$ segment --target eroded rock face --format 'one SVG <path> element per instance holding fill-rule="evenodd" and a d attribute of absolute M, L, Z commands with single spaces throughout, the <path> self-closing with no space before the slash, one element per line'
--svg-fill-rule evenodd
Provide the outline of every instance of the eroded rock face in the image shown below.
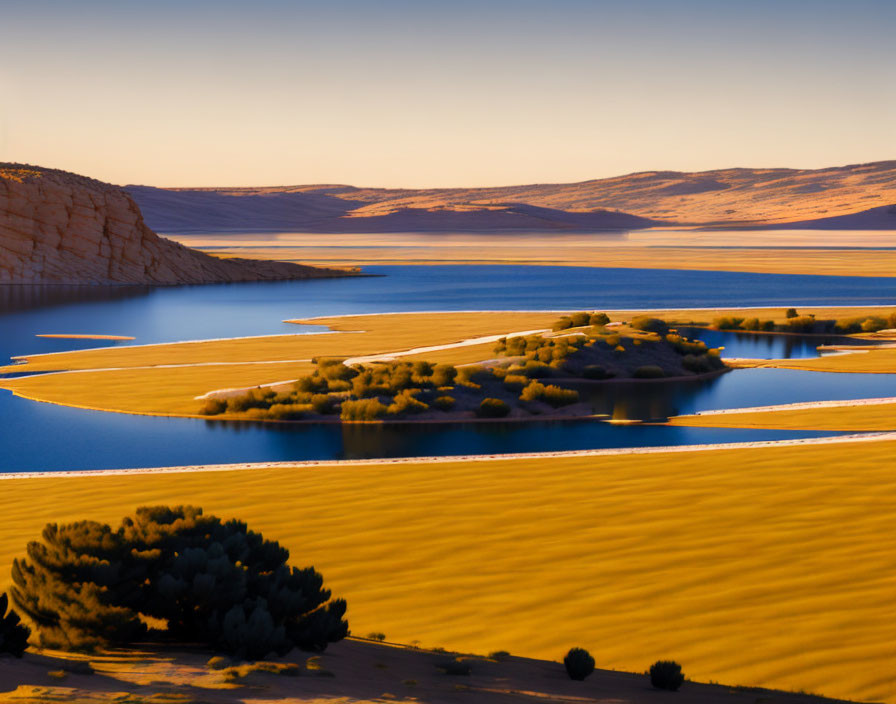
<path fill-rule="evenodd" d="M 66 172 L 18 164 L 0 164 L 0 283 L 129 284 L 186 284 L 345 276 L 346 272 L 287 263 L 236 259 L 222 260 L 160 237 L 145 225 L 140 209 L 128 194 L 118 187 Z"/>

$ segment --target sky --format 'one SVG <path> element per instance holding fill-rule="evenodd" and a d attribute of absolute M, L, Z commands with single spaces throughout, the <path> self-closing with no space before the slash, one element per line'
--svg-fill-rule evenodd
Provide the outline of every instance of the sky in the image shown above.
<path fill-rule="evenodd" d="M 815 168 L 896 158 L 896 0 L 449 0 L 290 0 L 0 0 L 0 160 L 62 168 L 114 183 L 165 186 L 221 186 L 332 183 L 392 187 L 444 187 L 580 181 L 648 170 L 702 170 L 733 167 Z"/>

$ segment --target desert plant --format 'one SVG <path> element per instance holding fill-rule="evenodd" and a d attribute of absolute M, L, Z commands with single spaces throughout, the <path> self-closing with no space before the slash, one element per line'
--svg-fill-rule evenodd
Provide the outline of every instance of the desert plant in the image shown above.
<path fill-rule="evenodd" d="M 679 664 L 673 661 L 658 661 L 650 667 L 649 674 L 651 683 L 654 688 L 672 691 L 677 691 L 683 683 L 685 679 Z"/>
<path fill-rule="evenodd" d="M 788 308 L 785 312 L 785 318 L 789 319 L 798 317 L 798 313 L 796 309 L 794 308 Z"/>
<path fill-rule="evenodd" d="M 604 313 L 595 313 L 590 316 L 589 323 L 596 326 L 605 326 L 610 322 L 610 318 Z"/>
<path fill-rule="evenodd" d="M 367 639 L 373 640 L 381 642 L 385 641 L 386 637 L 384 633 L 380 632 L 373 632 L 368 634 Z"/>
<path fill-rule="evenodd" d="M 594 659 L 587 650 L 580 648 L 571 648 L 564 658 L 564 665 L 569 676 L 572 680 L 582 681 L 594 671 L 595 667 L 595 663 Z"/>
<path fill-rule="evenodd" d="M 3 592 L 0 596 L 0 655 L 8 654 L 20 659 L 28 645 L 28 639 L 31 632 L 29 628 L 20 622 L 20 616 L 13 610 L 9 610 L 7 614 L 9 602 L 7 594 Z"/>
<path fill-rule="evenodd" d="M 482 400 L 476 412 L 479 417 L 486 418 L 499 418 L 507 416 L 510 411 L 510 407 L 502 400 L 494 398 L 486 398 Z"/>
<path fill-rule="evenodd" d="M 345 421 L 370 420 L 375 420 L 380 418 L 386 413 L 387 407 L 374 398 L 369 399 L 349 400 L 343 401 L 341 405 L 340 418 Z"/>
<path fill-rule="evenodd" d="M 436 397 L 431 404 L 438 409 L 447 412 L 454 408 L 456 402 L 454 398 L 447 395 Z"/>
<path fill-rule="evenodd" d="M 213 398 L 205 401 L 205 402 L 201 407 L 199 411 L 199 415 L 218 415 L 225 412 L 227 409 L 227 403 L 220 399 Z"/>
<path fill-rule="evenodd" d="M 40 540 L 28 543 L 27 558 L 13 561 L 13 602 L 35 625 L 42 645 L 67 649 L 91 649 L 99 646 L 126 645 L 139 638 L 163 637 L 175 642 L 202 642 L 219 651 L 254 660 L 272 652 L 284 654 L 295 647 L 322 651 L 328 644 L 342 639 L 348 632 L 344 600 L 332 600 L 320 574 L 311 567 L 300 569 L 287 565 L 288 550 L 248 529 L 243 522 L 204 515 L 198 507 L 141 507 L 115 530 L 106 524 L 84 521 L 67 525 L 48 524 Z M 149 631 L 144 616 L 166 623 L 165 631 Z"/>
<path fill-rule="evenodd" d="M 638 316 L 633 318 L 630 324 L 632 328 L 639 330 L 656 333 L 664 335 L 668 332 L 668 324 L 661 319 L 648 316 Z"/>

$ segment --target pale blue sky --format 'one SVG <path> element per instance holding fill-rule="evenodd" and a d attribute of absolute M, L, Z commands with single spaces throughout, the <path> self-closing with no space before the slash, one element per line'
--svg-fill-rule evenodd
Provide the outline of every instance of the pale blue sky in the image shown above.
<path fill-rule="evenodd" d="M 329 182 L 390 186 L 491 185 L 582 180 L 645 170 L 698 170 L 736 166 L 816 167 L 896 158 L 896 41 L 896 0 L 677 0 L 436 2 L 332 0 L 324 2 L 143 0 L 0 0 L 0 159 L 65 168 L 114 182 L 162 185 L 270 185 Z"/>

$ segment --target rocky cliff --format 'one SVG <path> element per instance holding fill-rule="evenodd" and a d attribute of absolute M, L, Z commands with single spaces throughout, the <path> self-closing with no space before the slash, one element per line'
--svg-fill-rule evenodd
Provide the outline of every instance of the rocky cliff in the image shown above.
<path fill-rule="evenodd" d="M 0 163 L 0 283 L 129 284 L 185 284 L 293 279 L 344 276 L 347 272 L 279 262 L 216 258 L 160 237 L 145 224 L 139 207 L 125 191 L 112 185 L 66 172 L 25 165 Z"/>

